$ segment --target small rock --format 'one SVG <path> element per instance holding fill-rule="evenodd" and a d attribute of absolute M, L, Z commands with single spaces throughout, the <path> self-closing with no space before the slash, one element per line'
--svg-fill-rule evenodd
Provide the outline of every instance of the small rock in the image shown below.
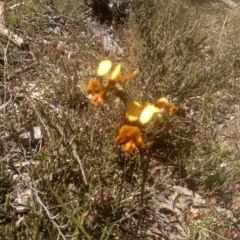
<path fill-rule="evenodd" d="M 26 212 L 30 210 L 30 207 L 28 206 L 29 196 L 24 196 L 20 198 L 16 198 L 11 204 L 11 206 L 15 209 L 17 213 L 22 213 Z"/>
<path fill-rule="evenodd" d="M 29 131 L 21 134 L 19 136 L 19 142 L 25 147 L 30 146 L 32 144 L 36 143 L 40 140 L 42 139 L 42 134 L 41 130 L 39 126 L 32 126 L 34 127 L 30 127 Z"/>

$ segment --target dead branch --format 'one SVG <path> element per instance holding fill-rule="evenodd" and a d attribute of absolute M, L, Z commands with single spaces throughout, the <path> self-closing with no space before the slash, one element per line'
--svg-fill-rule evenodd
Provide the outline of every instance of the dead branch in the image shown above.
<path fill-rule="evenodd" d="M 87 185 L 88 185 L 88 184 L 84 170 L 80 159 L 76 151 L 76 147 L 74 144 L 73 149 L 73 154 L 76 160 L 78 161 L 82 175 L 84 184 Z"/>
<path fill-rule="evenodd" d="M 56 219 L 58 215 L 54 216 L 52 215 L 47 207 L 42 201 L 38 194 L 39 191 L 34 187 L 31 187 L 32 192 L 35 196 L 36 200 L 40 206 L 44 209 L 48 217 L 56 228 L 57 228 L 59 235 L 60 236 L 61 236 L 63 240 L 67 240 L 66 239 L 64 235 L 61 230 L 61 228 L 65 228 L 68 226 L 66 225 L 61 226 L 57 224 L 54 220 Z"/>
<path fill-rule="evenodd" d="M 225 4 L 229 7 L 233 9 L 238 7 L 238 5 L 231 0 L 220 0 L 221 2 Z"/>

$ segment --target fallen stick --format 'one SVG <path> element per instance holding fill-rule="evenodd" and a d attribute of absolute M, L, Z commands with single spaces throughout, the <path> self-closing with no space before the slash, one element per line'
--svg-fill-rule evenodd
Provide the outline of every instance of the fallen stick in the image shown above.
<path fill-rule="evenodd" d="M 5 27 L 4 14 L 4 2 L 0 1 L 0 35 L 1 35 L 8 39 L 14 44 L 20 48 L 23 49 L 27 49 L 29 48 L 28 44 L 24 43 L 24 40 L 22 38 L 15 34 L 7 28 Z"/>
<path fill-rule="evenodd" d="M 8 8 L 8 9 L 12 10 L 19 6 L 23 5 L 25 3 L 23 2 L 15 4 Z"/>
<path fill-rule="evenodd" d="M 72 146 L 73 150 L 73 154 L 74 158 L 78 161 L 82 175 L 83 181 L 86 186 L 88 185 L 88 184 L 85 173 L 83 168 L 82 163 L 76 151 L 76 146 L 74 145 Z"/>
<path fill-rule="evenodd" d="M 231 0 L 219 0 L 228 6 L 229 7 L 233 9 L 238 7 L 238 5 Z"/>

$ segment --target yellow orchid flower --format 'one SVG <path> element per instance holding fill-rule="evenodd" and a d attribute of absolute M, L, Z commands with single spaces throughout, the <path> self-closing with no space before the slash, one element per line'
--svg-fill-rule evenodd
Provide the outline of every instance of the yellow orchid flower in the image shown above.
<path fill-rule="evenodd" d="M 99 105 L 102 101 L 104 97 L 105 93 L 105 92 L 100 82 L 96 79 L 91 79 L 90 78 L 88 87 L 87 91 L 89 95 L 90 93 L 91 97 L 91 102 L 95 105 Z"/>
<path fill-rule="evenodd" d="M 119 84 L 122 84 L 124 81 L 129 79 L 136 75 L 137 71 L 135 71 L 132 73 L 128 74 L 124 76 L 120 75 L 121 68 L 121 64 L 118 64 L 112 72 L 110 77 L 108 78 L 107 79 L 107 83 L 104 87 L 101 82 L 94 78 L 90 79 L 89 81 L 88 90 L 87 90 L 90 95 L 91 93 L 91 102 L 95 105 L 99 105 L 102 101 L 104 97 L 108 90 L 111 90 L 111 88 L 114 90 L 119 87 Z M 109 74 L 110 71 L 112 67 L 112 62 L 109 60 L 104 60 L 99 63 L 99 65 L 97 69 L 97 76 L 102 77 L 108 74 Z"/>
<path fill-rule="evenodd" d="M 165 113 L 172 114 L 176 113 L 178 110 L 179 109 L 175 106 L 169 103 L 169 101 L 165 98 L 161 98 L 157 101 L 156 106 L 160 109 L 161 113 Z"/>
<path fill-rule="evenodd" d="M 120 64 L 118 64 L 112 72 L 111 75 L 107 81 L 107 85 L 110 86 L 116 86 L 116 84 L 122 84 L 127 80 L 134 77 L 137 73 L 137 71 L 133 71 L 133 72 L 126 75 L 121 75 L 120 73 L 122 65 Z M 99 65 L 97 71 L 97 75 L 101 77 L 102 77 L 109 73 L 112 66 L 112 62 L 109 60 L 102 60 Z"/>
<path fill-rule="evenodd" d="M 118 137 L 117 135 L 116 142 L 119 143 L 124 144 L 124 150 L 128 152 L 133 152 L 136 148 L 141 149 L 145 148 L 144 147 L 144 145 L 141 132 L 139 128 L 134 126 L 127 125 L 123 125 L 120 129 L 119 132 Z"/>
<path fill-rule="evenodd" d="M 143 106 L 142 106 L 137 102 L 135 101 L 128 104 L 126 110 L 126 118 L 131 122 L 137 121 L 137 120 L 143 125 L 149 122 L 155 113 L 157 113 L 161 112 L 160 109 L 151 104 L 148 103 Z"/>

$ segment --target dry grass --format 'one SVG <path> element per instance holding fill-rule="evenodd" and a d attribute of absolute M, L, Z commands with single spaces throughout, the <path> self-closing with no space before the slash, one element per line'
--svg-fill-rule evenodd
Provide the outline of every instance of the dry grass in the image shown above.
<path fill-rule="evenodd" d="M 8 27 L 24 36 L 30 42 L 32 53 L 23 52 L 11 45 L 7 50 L 8 65 L 3 69 L 11 79 L 5 82 L 1 73 L 0 92 L 0 105 L 4 103 L 4 98 L 12 96 L 13 102 L 0 116 L 0 189 L 2 198 L 0 200 L 0 238 L 7 239 L 132 239 L 138 218 L 142 175 L 138 153 L 130 154 L 126 153 L 114 142 L 119 128 L 124 122 L 124 106 L 110 98 L 102 105 L 98 107 L 92 106 L 86 96 L 88 79 L 94 76 L 96 68 L 100 60 L 110 58 L 114 63 L 123 62 L 123 72 L 130 72 L 136 68 L 140 71 L 138 76 L 126 84 L 127 93 L 135 100 L 155 102 L 159 97 L 167 97 L 176 105 L 180 107 L 179 113 L 162 126 L 151 149 L 150 165 L 143 219 L 137 239 L 169 239 L 163 233 L 179 234 L 173 219 L 168 223 L 162 221 L 163 216 L 172 215 L 159 207 L 162 200 L 168 198 L 174 185 L 184 186 L 201 194 L 208 202 L 203 211 L 195 213 L 184 210 L 184 225 L 189 230 L 184 233 L 180 231 L 184 239 L 235 239 L 239 224 L 218 213 L 214 206 L 231 211 L 234 216 L 239 219 L 235 200 L 239 197 L 235 194 L 240 175 L 239 110 L 240 83 L 239 78 L 239 37 L 238 10 L 232 11 L 220 5 L 184 1 L 180 4 L 176 1 L 133 1 L 133 10 L 129 20 L 124 26 L 119 26 L 115 33 L 125 50 L 125 56 L 113 56 L 106 52 L 98 45 L 93 43 L 89 28 L 82 20 L 84 16 L 84 7 L 77 0 L 67 1 L 54 1 L 57 9 L 62 13 L 61 19 L 54 22 L 54 14 L 50 14 L 38 4 L 28 1 L 14 11 L 7 10 L 6 23 Z M 41 150 L 38 146 L 24 147 L 18 142 L 19 134 L 35 124 L 41 127 L 44 139 Z M 11 204 L 25 189 L 30 189 L 29 210 L 24 213 L 17 213 Z M 149 233 L 149 229 L 154 226 L 162 232 L 162 236 Z M 29 70 L 16 74 L 14 70 L 31 66 Z M 18 1 L 8 1 L 7 6 L 12 5 Z M 7 42 L 2 41 L 2 47 L 6 48 Z M 28 181 L 23 181 L 25 175 L 29 176 Z M 79 169 L 79 159 L 83 169 Z M 227 231 L 231 226 L 232 232 Z"/>

